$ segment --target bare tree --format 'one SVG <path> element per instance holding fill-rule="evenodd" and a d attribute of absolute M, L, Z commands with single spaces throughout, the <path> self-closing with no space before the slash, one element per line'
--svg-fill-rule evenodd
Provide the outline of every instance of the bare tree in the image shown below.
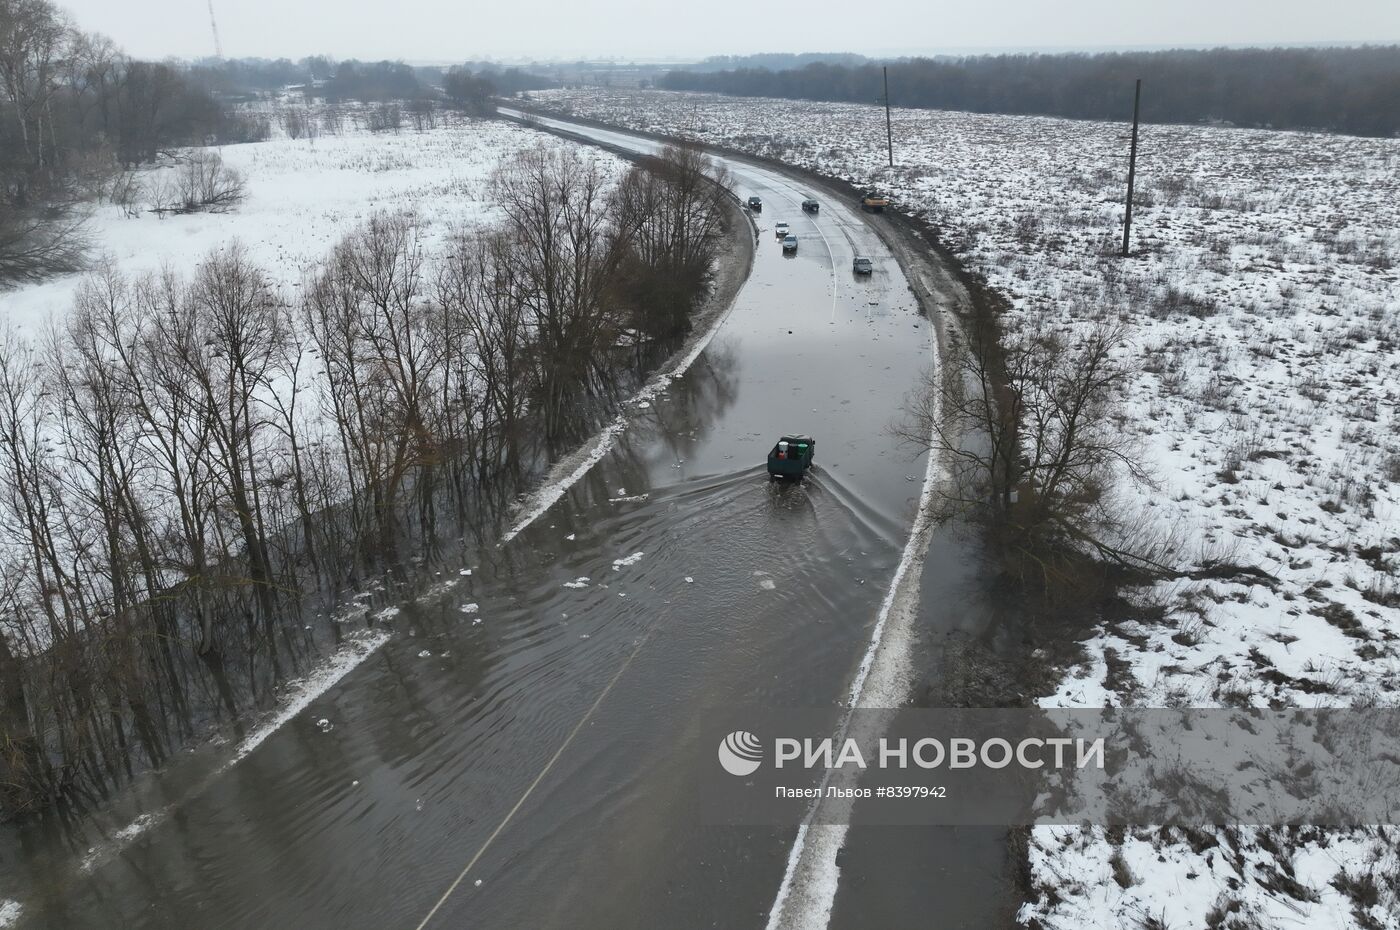
<path fill-rule="evenodd" d="M 17 282 L 36 281 L 57 273 L 70 273 L 81 269 L 89 243 L 86 233 L 86 215 L 72 203 L 0 210 L 0 282 Z"/>
<path fill-rule="evenodd" d="M 213 153 L 197 153 L 188 158 L 178 170 L 176 178 L 178 188 L 179 212 L 189 213 L 203 210 L 221 212 L 231 208 L 242 200 L 245 194 L 246 185 L 241 173 L 224 165 L 220 155 Z"/>
<path fill-rule="evenodd" d="M 500 230 L 476 229 L 456 231 L 449 242 L 449 254 L 440 265 L 433 292 L 444 351 L 443 403 L 446 410 L 466 413 L 452 420 L 454 429 L 463 434 L 476 430 L 480 467 L 517 467 L 516 440 L 527 412 L 536 356 L 528 306 L 527 282 L 518 261 L 516 239 Z"/>
<path fill-rule="evenodd" d="M 669 337 L 686 328 L 695 302 L 706 290 L 725 214 L 724 205 L 729 179 L 694 145 L 669 146 L 656 158 L 629 171 L 613 194 L 617 236 L 626 256 L 626 272 L 616 276 L 615 298 L 629 308 L 633 328 L 653 337 Z"/>
<path fill-rule="evenodd" d="M 270 623 L 272 608 L 270 590 L 276 579 L 269 555 L 262 502 L 262 474 L 259 469 L 260 435 L 267 425 L 259 397 L 274 376 L 287 335 L 281 305 L 264 274 L 252 265 L 241 246 L 236 245 L 205 260 L 190 290 L 189 307 L 197 320 L 196 342 L 180 347 L 187 353 L 180 360 L 190 371 L 200 399 L 209 416 L 209 434 L 217 451 L 217 479 L 236 520 L 248 557 L 251 578 Z"/>
<path fill-rule="evenodd" d="M 495 196 L 506 216 L 507 231 L 516 241 L 516 254 L 539 354 L 536 390 L 551 430 L 558 425 L 570 395 L 586 385 L 604 348 L 616 342 L 620 321 L 605 297 L 610 283 L 624 257 L 626 235 L 615 235 L 612 212 L 607 208 L 605 176 L 595 161 L 586 159 L 572 149 L 541 147 L 520 153 L 498 171 L 494 179 Z"/>
<path fill-rule="evenodd" d="M 1101 558 L 1130 567 L 1157 567 L 1149 554 L 1132 552 L 1121 543 L 1123 526 L 1112 508 L 1111 486 L 1119 475 L 1146 482 L 1133 448 L 1116 422 L 1115 406 L 1134 371 L 1116 355 L 1126 336 L 1122 327 L 1103 323 L 1072 337 L 1034 319 L 1021 331 L 1000 341 L 992 324 L 974 325 L 965 344 L 956 347 L 947 360 L 947 371 L 933 371 L 911 405 L 911 418 L 896 429 L 906 441 L 947 459 L 952 478 L 939 490 L 944 507 L 984 526 L 1009 567 L 1023 578 L 1048 587 L 1072 580 L 1086 558 Z"/>

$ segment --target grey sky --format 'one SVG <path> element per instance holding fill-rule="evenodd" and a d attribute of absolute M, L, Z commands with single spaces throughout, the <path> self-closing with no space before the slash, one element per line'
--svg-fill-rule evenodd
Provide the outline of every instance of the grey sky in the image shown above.
<path fill-rule="evenodd" d="M 627 57 L 662 58 L 775 51 L 848 51 L 882 53 L 948 50 L 1232 44 L 1282 44 L 1400 41 L 1400 1 L 1387 0 L 1004 0 L 980 3 L 958 0 L 628 0 L 213 0 L 226 55 L 298 58 L 316 52 L 342 57 L 453 60 L 488 57 Z M 84 28 L 108 34 L 131 53 L 145 57 L 207 55 L 213 50 L 206 0 L 57 0 Z"/>

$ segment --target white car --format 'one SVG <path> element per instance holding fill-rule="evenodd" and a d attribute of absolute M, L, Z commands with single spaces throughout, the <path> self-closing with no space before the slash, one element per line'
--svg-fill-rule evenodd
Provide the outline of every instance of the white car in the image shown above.
<path fill-rule="evenodd" d="M 775 225 L 775 237 L 780 240 L 786 238 L 789 234 L 789 224 L 785 222 L 780 222 Z"/>

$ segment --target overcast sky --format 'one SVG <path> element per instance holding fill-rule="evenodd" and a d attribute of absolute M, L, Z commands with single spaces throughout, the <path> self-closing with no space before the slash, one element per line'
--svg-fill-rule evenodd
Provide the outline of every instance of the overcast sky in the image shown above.
<path fill-rule="evenodd" d="M 1337 42 L 1392 42 L 1400 40 L 1400 0 L 982 0 L 648 0 L 212 0 L 226 56 L 300 57 L 319 53 L 340 57 L 451 61 L 489 57 L 631 57 L 653 59 L 761 52 L 848 51 L 878 54 L 949 51 L 1228 44 L 1291 44 Z M 208 0 L 57 0 L 83 28 L 108 34 L 132 54 L 144 57 L 212 55 Z"/>

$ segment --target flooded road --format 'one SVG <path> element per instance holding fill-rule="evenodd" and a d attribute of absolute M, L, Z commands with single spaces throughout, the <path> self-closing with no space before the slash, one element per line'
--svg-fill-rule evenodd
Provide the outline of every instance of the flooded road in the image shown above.
<path fill-rule="evenodd" d="M 728 160 L 736 194 L 763 198 L 753 272 L 719 331 L 686 373 L 630 414 L 630 423 L 601 462 L 508 544 L 482 555 L 441 556 L 424 570 L 437 587 L 400 607 L 388 642 L 233 766 L 214 748 L 142 789 L 142 803 L 161 815 L 88 852 L 38 834 L 24 836 L 4 862 L 0 894 L 23 902 L 22 927 L 629 928 L 763 927 L 783 876 L 795 830 L 706 826 L 695 800 L 714 747 L 697 745 L 697 708 L 729 703 L 830 708 L 837 721 L 904 545 L 926 470 L 888 435 L 904 398 L 934 359 L 934 334 L 891 255 L 855 209 L 828 201 L 814 218 L 798 207 L 809 192 L 773 170 Z M 783 431 L 816 437 L 816 468 L 801 486 L 770 484 L 762 464 L 773 441 Z M 837 922 L 856 927 L 867 913 L 859 888 L 837 901 Z M 653 142 L 576 126 L 604 143 L 647 151 Z M 771 229 L 781 219 L 801 239 L 797 255 L 784 255 Z M 932 577 L 955 583 L 967 570 L 952 556 Z M 856 278 L 849 269 L 856 253 L 874 259 L 875 275 Z M 925 846 L 928 833 L 897 842 Z"/>

